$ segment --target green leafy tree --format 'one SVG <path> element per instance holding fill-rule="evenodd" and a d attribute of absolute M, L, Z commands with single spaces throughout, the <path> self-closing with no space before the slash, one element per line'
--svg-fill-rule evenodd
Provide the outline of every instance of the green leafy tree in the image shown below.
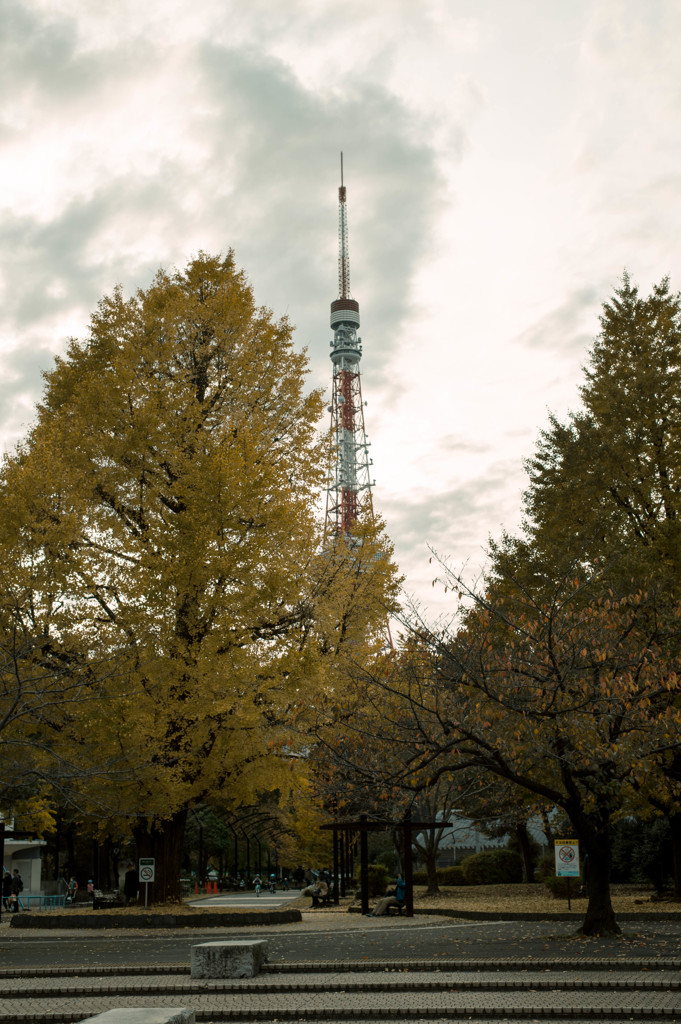
<path fill-rule="evenodd" d="M 603 305 L 600 333 L 591 351 L 580 391 L 583 406 L 563 423 L 552 417 L 549 428 L 542 432 L 535 455 L 527 464 L 531 482 L 525 497 L 526 535 L 522 556 L 539 565 L 559 564 L 573 558 L 607 562 L 620 581 L 619 589 L 654 588 L 659 595 L 665 593 L 672 617 L 678 604 L 681 579 L 681 298 L 671 291 L 666 277 L 644 298 L 626 273 L 611 300 Z M 660 753 L 656 785 L 646 787 L 652 805 L 669 817 L 675 854 L 675 895 L 681 896 L 681 814 L 678 797 L 681 780 L 681 757 L 675 748 Z M 657 615 L 665 615 L 663 602 L 656 602 Z M 502 560 L 510 554 L 496 551 Z"/>
<path fill-rule="evenodd" d="M 617 818 L 652 802 L 680 823 L 681 703 L 677 673 L 680 640 L 679 559 L 679 490 L 681 486 L 681 305 L 664 280 L 645 300 L 626 277 L 611 302 L 606 303 L 581 394 L 583 407 L 564 424 L 553 418 L 529 464 L 530 484 L 524 500 L 524 532 L 493 545 L 490 567 L 479 589 L 468 589 L 460 575 L 443 566 L 444 581 L 467 602 L 448 635 L 414 627 L 422 651 L 393 675 L 375 671 L 366 685 L 376 712 L 363 732 L 367 745 L 372 732 L 386 741 L 381 753 L 386 784 L 427 790 L 440 776 L 477 770 L 523 789 L 535 799 L 564 809 L 589 858 L 589 900 L 582 931 L 588 934 L 619 931 L 610 900 L 611 829 Z"/>
<path fill-rule="evenodd" d="M 552 416 L 549 428 L 541 433 L 536 453 L 527 463 L 531 483 L 525 495 L 526 537 L 539 561 L 604 558 L 611 564 L 617 559 L 623 579 L 654 573 L 655 579 L 678 587 L 681 551 L 681 300 L 671 292 L 666 278 L 644 299 L 626 274 L 611 300 L 602 306 L 601 330 L 590 353 L 580 394 L 582 406 L 562 423 Z"/>

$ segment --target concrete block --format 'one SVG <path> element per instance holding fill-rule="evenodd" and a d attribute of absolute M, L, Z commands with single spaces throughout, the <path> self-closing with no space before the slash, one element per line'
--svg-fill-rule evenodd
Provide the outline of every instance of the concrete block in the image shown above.
<path fill-rule="evenodd" d="M 191 947 L 191 978 L 244 978 L 256 976 L 267 959 L 267 940 L 236 940 L 234 941 L 216 941 L 198 944 Z"/>
<path fill-rule="evenodd" d="M 149 1008 L 126 1008 L 112 1009 L 82 1021 L 81 1024 L 195 1024 L 195 1011 L 185 1008 L 175 1008 L 151 1007 Z"/>

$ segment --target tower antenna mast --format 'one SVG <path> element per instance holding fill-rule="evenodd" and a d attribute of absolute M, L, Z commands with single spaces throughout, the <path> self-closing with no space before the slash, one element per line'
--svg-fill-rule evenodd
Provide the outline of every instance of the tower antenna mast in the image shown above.
<path fill-rule="evenodd" d="M 330 355 L 333 367 L 332 392 L 330 411 L 334 456 L 328 485 L 325 524 L 325 541 L 340 537 L 347 539 L 351 537 L 354 524 L 361 510 L 373 511 L 370 474 L 369 443 L 366 436 L 361 388 L 360 364 L 362 352 L 362 341 L 356 332 L 360 324 L 359 303 L 351 297 L 347 209 L 347 192 L 343 179 L 343 155 L 341 151 L 341 184 L 338 191 L 339 221 L 338 298 L 331 303 L 330 325 L 334 333 Z"/>

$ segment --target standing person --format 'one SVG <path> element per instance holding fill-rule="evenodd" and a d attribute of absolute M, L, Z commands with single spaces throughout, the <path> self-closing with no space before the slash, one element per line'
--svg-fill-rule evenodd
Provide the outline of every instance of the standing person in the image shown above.
<path fill-rule="evenodd" d="M 133 862 L 129 862 L 124 879 L 124 886 L 123 890 L 124 896 L 124 902 L 126 906 L 130 903 L 137 900 L 139 889 L 139 877 L 138 872 L 132 863 Z"/>
<path fill-rule="evenodd" d="M 6 911 L 9 911 L 10 907 L 10 899 L 12 891 L 12 877 L 9 871 L 5 871 L 2 883 L 2 896 L 3 906 Z"/>
<path fill-rule="evenodd" d="M 10 907 L 11 911 L 15 913 L 19 911 L 19 896 L 24 887 L 22 879 L 18 869 L 14 869 L 11 884 Z"/>
<path fill-rule="evenodd" d="M 94 900 L 95 888 L 94 884 L 93 879 L 89 879 L 87 885 L 87 890 L 88 896 L 92 902 Z"/>
<path fill-rule="evenodd" d="M 75 902 L 79 886 L 74 876 L 71 876 L 68 885 L 66 898 L 66 902 L 74 903 Z"/>

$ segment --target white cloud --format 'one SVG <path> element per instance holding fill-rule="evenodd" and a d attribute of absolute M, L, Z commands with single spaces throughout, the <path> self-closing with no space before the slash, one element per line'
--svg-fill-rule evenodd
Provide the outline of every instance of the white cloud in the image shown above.
<path fill-rule="evenodd" d="M 626 265 L 644 288 L 677 267 L 681 234 L 678 169 L 681 164 L 679 50 L 681 11 L 673 0 L 576 0 L 570 5 L 533 0 L 376 0 L 249 1 L 119 0 L 104 7 L 85 0 L 5 0 L 0 74 L 0 427 L 5 445 L 26 426 L 30 401 L 39 395 L 39 373 L 71 332 L 82 335 L 98 297 L 120 280 L 128 291 L 148 283 L 158 265 L 183 264 L 196 250 L 223 251 L 231 245 L 254 284 L 257 298 L 297 323 L 299 343 L 309 345 L 315 382 L 330 381 L 328 303 L 335 297 L 338 152 L 344 150 L 349 199 L 353 289 L 362 309 L 364 391 L 377 481 L 376 504 L 386 515 L 408 583 L 435 609 L 450 607 L 430 589 L 427 542 L 460 561 L 480 559 L 488 534 L 518 524 L 522 468 L 550 406 L 562 414 L 574 403 L 587 341 L 596 332 L 598 309 Z"/>

